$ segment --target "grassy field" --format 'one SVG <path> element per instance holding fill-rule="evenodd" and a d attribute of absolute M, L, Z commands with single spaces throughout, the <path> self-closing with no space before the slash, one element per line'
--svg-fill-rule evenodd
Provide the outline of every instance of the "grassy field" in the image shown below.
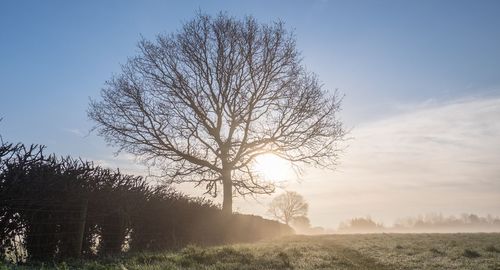
<path fill-rule="evenodd" d="M 98 262 L 45 264 L 46 265 L 10 267 L 4 266 L 0 269 L 73 269 L 77 268 L 90 269 L 145 269 L 149 270 L 156 269 L 496 269 L 500 269 L 500 234 L 486 233 L 482 234 L 381 234 L 357 235 L 294 236 L 251 244 L 242 244 L 203 248 L 195 246 L 189 246 L 177 252 L 171 252 L 131 255 L 121 258 L 109 258 Z"/>

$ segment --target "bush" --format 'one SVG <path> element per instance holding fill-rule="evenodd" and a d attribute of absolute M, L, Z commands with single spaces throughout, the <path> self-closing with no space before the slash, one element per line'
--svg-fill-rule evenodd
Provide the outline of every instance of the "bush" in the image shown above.
<path fill-rule="evenodd" d="M 463 256 L 469 258 L 477 258 L 481 256 L 478 252 L 470 249 L 465 249 L 463 253 Z"/>
<path fill-rule="evenodd" d="M 488 252 L 491 252 L 500 253 L 500 250 L 495 247 L 496 246 L 490 245 L 488 246 L 484 249 Z"/>
<path fill-rule="evenodd" d="M 138 251 L 178 248 L 191 244 L 206 245 L 239 242 L 248 242 L 292 233 L 291 227 L 256 216 L 237 214 L 225 217 L 219 207 L 204 198 L 192 198 L 179 193 L 169 187 L 163 186 L 151 187 L 142 177 L 122 174 L 119 170 L 114 171 L 96 166 L 91 162 L 69 158 L 58 158 L 54 155 L 44 155 L 42 147 L 34 145 L 29 147 L 23 145 L 1 144 L 0 152 L 0 254 L 15 262 L 27 260 L 42 261 L 84 256 L 89 257 L 119 253 L 125 250 Z"/>

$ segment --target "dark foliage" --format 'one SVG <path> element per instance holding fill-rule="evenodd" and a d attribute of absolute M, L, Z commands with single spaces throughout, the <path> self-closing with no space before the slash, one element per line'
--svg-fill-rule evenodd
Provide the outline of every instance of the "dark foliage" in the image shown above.
<path fill-rule="evenodd" d="M 168 187 L 148 185 L 143 177 L 122 174 L 119 170 L 114 171 L 97 166 L 81 159 L 59 158 L 54 155 L 44 155 L 43 147 L 34 145 L 29 147 L 23 145 L 2 143 L 0 147 L 0 254 L 6 259 L 17 261 L 42 261 L 74 257 L 89 257 L 114 254 L 128 250 L 134 251 L 155 250 L 181 247 L 191 243 L 205 245 L 256 240 L 291 233 L 291 229 L 287 226 L 255 216 L 239 215 L 227 216 L 222 214 L 221 209 L 210 201 L 200 198 L 191 198 L 181 194 Z"/>
<path fill-rule="evenodd" d="M 480 255 L 477 251 L 469 249 L 464 249 L 463 256 L 469 258 L 476 258 L 481 257 L 481 253 Z"/>

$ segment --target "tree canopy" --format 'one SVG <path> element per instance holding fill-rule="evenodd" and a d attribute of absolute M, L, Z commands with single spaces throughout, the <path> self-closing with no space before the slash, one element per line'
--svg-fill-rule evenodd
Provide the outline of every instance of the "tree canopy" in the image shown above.
<path fill-rule="evenodd" d="M 295 220 L 300 221 L 298 222 L 307 220 L 307 223 L 309 223 L 307 216 L 308 208 L 309 208 L 308 204 L 305 200 L 299 193 L 291 191 L 287 191 L 273 199 L 269 206 L 268 212 L 274 217 L 288 225 L 291 222 Z"/>
<path fill-rule="evenodd" d="M 252 168 L 252 164 L 257 156 L 266 153 L 272 153 L 295 164 L 306 164 L 330 168 L 334 166 L 338 153 L 338 143 L 346 133 L 336 115 L 341 106 L 337 92 L 324 90 L 316 75 L 308 71 L 302 64 L 293 33 L 286 30 L 283 23 L 260 24 L 252 17 L 237 19 L 222 13 L 214 17 L 201 14 L 185 24 L 180 31 L 167 35 L 160 35 L 153 41 L 143 39 L 138 43 L 139 53 L 122 66 L 121 72 L 110 79 L 102 90 L 100 99 L 91 101 L 88 116 L 95 121 L 97 130 L 109 143 L 138 156 L 147 163 L 158 167 L 164 172 L 165 179 L 174 183 L 193 182 L 196 186 L 204 185 L 207 193 L 217 197 L 222 184 L 224 194 L 223 209 L 229 214 L 232 210 L 232 198 L 234 194 L 268 194 L 274 192 L 274 185 L 259 178 Z"/>

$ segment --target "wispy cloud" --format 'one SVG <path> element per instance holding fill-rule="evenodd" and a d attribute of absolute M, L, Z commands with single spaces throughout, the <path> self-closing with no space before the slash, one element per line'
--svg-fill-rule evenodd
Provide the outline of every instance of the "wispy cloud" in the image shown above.
<path fill-rule="evenodd" d="M 84 137 L 86 134 L 79 129 L 75 128 L 63 128 L 64 131 L 70 133 L 79 137 Z"/>
<path fill-rule="evenodd" d="M 500 161 L 500 123 L 497 119 L 500 115 L 500 98 L 492 99 L 476 99 L 438 105 L 432 105 L 384 120 L 360 126 L 354 133 L 355 138 L 345 161 L 346 170 L 351 168 L 380 173 L 384 175 L 393 174 L 401 176 L 398 182 L 404 182 L 415 183 L 411 176 L 418 176 L 421 182 L 475 183 L 481 179 L 485 179 L 496 182 L 500 176 L 500 169 L 498 165 Z"/>
<path fill-rule="evenodd" d="M 146 166 L 139 162 L 137 158 L 134 155 L 126 153 L 119 153 L 121 154 L 106 157 L 102 158 L 89 158 L 89 160 L 93 160 L 97 164 L 103 167 L 113 169 L 120 169 L 121 172 L 128 174 L 147 176 L 148 170 Z"/>
<path fill-rule="evenodd" d="M 382 218 L 386 221 L 393 220 L 397 217 L 429 212 L 439 212 L 450 214 L 465 212 L 500 214 L 500 138 L 500 97 L 467 99 L 444 103 L 433 101 L 406 107 L 403 113 L 381 120 L 361 125 L 355 128 L 352 133 L 353 138 L 341 161 L 337 172 L 312 171 L 302 183 L 291 184 L 289 188 L 299 191 L 310 201 L 312 220 L 321 225 L 333 226 L 341 220 L 352 216 L 369 215 Z"/>

